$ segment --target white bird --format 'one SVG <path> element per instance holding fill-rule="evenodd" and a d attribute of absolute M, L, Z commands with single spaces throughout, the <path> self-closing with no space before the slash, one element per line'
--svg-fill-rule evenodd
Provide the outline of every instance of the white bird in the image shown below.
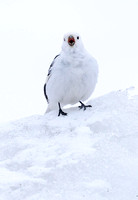
<path fill-rule="evenodd" d="M 63 115 L 67 115 L 67 113 L 63 112 L 62 107 L 68 104 L 75 104 L 79 101 L 82 105 L 78 108 L 86 110 L 87 107 L 91 107 L 91 105 L 84 105 L 83 101 L 87 100 L 91 95 L 95 88 L 97 82 L 98 74 L 98 66 L 97 62 L 85 49 L 82 42 L 80 35 L 76 33 L 69 33 L 64 35 L 61 53 L 55 57 L 49 69 L 46 82 L 44 85 L 44 92 L 46 99 L 48 103 L 48 107 L 46 112 L 53 110 L 59 109 L 58 116 Z"/>

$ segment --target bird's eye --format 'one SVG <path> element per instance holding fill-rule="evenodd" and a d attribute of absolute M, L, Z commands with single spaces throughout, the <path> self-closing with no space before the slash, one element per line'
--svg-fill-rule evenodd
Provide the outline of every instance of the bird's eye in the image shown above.
<path fill-rule="evenodd" d="M 77 39 L 79 39 L 79 36 L 77 36 Z"/>
<path fill-rule="evenodd" d="M 65 37 L 64 40 L 65 42 Z"/>

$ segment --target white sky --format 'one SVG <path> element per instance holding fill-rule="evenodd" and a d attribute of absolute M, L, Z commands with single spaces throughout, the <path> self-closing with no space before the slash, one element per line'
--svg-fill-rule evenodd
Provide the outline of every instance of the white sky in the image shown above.
<path fill-rule="evenodd" d="M 113 90 L 125 88 L 132 86 L 138 87 L 138 0 L 87 0 L 83 1 L 77 0 L 57 0 L 4 0 L 0 0 L 0 122 L 8 121 L 35 114 L 42 114 L 45 112 L 47 104 L 43 95 L 43 87 L 49 66 L 54 58 L 61 50 L 62 39 L 64 34 L 69 31 L 79 32 L 81 34 L 85 47 L 97 60 L 99 64 L 99 71 L 100 71 L 98 84 L 94 93 L 93 97 L 101 95 Z"/>

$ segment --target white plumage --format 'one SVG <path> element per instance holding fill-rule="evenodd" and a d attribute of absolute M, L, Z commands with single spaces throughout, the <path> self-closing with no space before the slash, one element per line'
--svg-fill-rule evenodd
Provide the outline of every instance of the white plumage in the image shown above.
<path fill-rule="evenodd" d="M 66 105 L 69 104 L 74 104 L 78 102 L 82 103 L 81 104 L 80 108 L 82 108 L 86 109 L 87 106 L 86 106 L 81 102 L 87 100 L 91 95 L 94 90 L 95 87 L 97 82 L 98 72 L 98 66 L 96 61 L 85 49 L 82 42 L 80 35 L 75 33 L 69 33 L 64 36 L 63 41 L 61 53 L 57 56 L 56 56 L 49 69 L 47 78 L 46 82 L 44 86 L 44 92 L 48 103 L 48 107 L 46 112 L 48 112 L 52 110 L 59 109 L 59 115 L 61 114 L 65 115 L 67 114 L 63 112 L 61 108 Z"/>

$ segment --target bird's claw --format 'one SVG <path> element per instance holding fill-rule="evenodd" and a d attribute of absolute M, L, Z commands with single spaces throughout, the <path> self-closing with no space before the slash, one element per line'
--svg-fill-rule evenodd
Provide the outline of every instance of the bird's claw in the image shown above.
<path fill-rule="evenodd" d="M 59 117 L 60 115 L 60 114 L 64 116 L 67 116 L 67 113 L 63 112 L 60 108 L 58 115 Z"/>
<path fill-rule="evenodd" d="M 58 103 L 59 109 L 58 117 L 59 115 L 60 117 L 60 114 L 64 116 L 67 116 L 67 113 L 63 112 L 63 110 L 61 108 L 60 103 Z"/>
<path fill-rule="evenodd" d="M 80 101 L 78 101 L 82 104 L 78 107 L 81 109 L 85 109 L 83 110 L 85 111 L 87 107 L 93 107 L 90 105 L 86 105 L 84 104 Z"/>

